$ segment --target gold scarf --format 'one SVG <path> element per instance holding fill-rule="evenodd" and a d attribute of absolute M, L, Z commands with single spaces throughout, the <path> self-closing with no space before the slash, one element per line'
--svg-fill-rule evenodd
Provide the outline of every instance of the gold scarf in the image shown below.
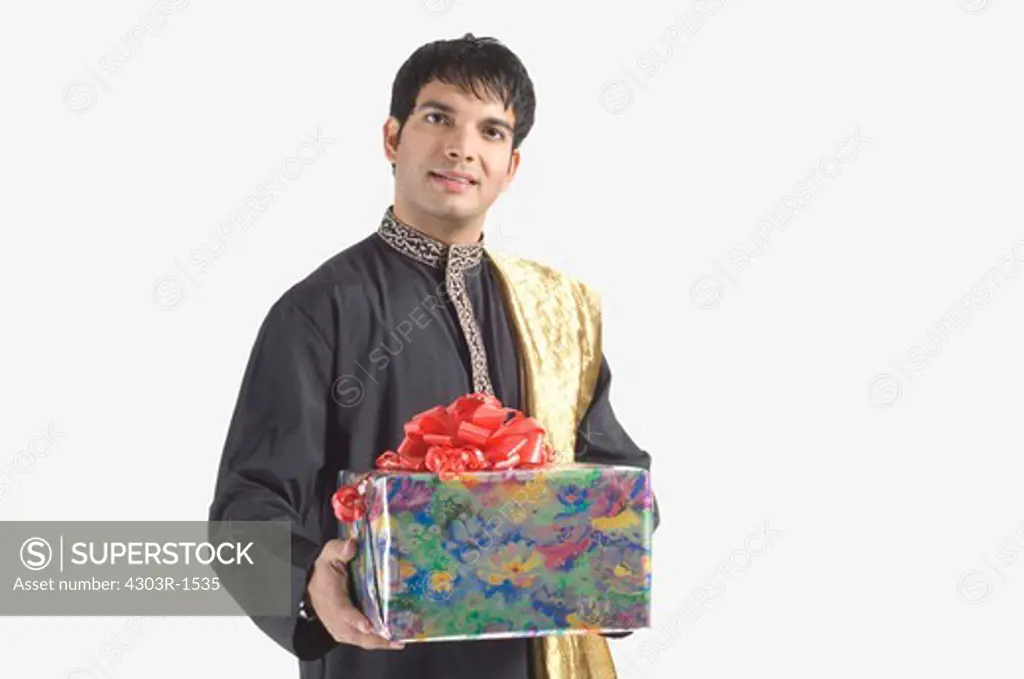
<path fill-rule="evenodd" d="M 522 411 L 536 419 L 545 428 L 547 441 L 557 453 L 556 465 L 574 461 L 577 429 L 592 400 L 601 364 L 601 325 L 600 300 L 595 292 L 583 284 L 535 262 L 488 251 L 498 273 L 518 338 L 521 361 L 521 382 L 524 386 Z M 616 679 L 617 675 L 606 637 L 578 634 L 530 638 L 533 679 Z"/>

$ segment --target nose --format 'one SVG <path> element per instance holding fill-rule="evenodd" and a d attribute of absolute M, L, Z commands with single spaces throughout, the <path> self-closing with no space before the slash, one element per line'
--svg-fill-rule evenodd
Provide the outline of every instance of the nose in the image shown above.
<path fill-rule="evenodd" d="M 472 136 L 470 130 L 460 127 L 455 127 L 450 134 L 445 143 L 445 153 L 448 159 L 455 161 L 459 161 L 468 162 L 474 160 L 474 152 L 472 148 Z"/>

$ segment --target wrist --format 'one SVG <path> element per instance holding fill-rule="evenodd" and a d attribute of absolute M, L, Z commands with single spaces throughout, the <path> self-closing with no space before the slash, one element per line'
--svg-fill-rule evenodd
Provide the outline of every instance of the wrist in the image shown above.
<path fill-rule="evenodd" d="M 301 620 L 312 621 L 317 619 L 316 611 L 312 603 L 310 591 L 310 587 L 319 559 L 317 559 L 308 571 L 305 580 L 305 586 L 298 607 L 298 615 Z"/>
<path fill-rule="evenodd" d="M 298 612 L 298 617 L 303 620 L 309 621 L 313 621 L 317 619 L 316 612 L 312 604 L 308 588 L 304 592 L 302 598 L 299 603 Z"/>

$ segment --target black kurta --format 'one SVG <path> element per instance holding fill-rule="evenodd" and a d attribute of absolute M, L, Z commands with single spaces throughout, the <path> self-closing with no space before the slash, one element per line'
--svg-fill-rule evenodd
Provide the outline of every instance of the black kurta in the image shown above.
<path fill-rule="evenodd" d="M 390 206 L 378 231 L 329 259 L 276 300 L 260 327 L 246 369 L 227 436 L 209 515 L 210 521 L 287 519 L 295 526 L 292 547 L 292 596 L 296 612 L 315 560 L 325 542 L 339 535 L 330 504 L 339 470 L 370 471 L 377 456 L 402 441 L 404 423 L 419 412 L 487 386 L 505 406 L 522 409 L 518 349 L 494 268 L 481 244 L 449 247 L 395 220 Z M 371 651 L 334 642 L 321 624 L 295 616 L 252 618 L 259 628 L 300 660 L 301 678 L 457 679 L 484 676 L 494 679 L 525 679 L 530 676 L 526 639 L 408 643 L 404 649 Z M 618 424 L 609 399 L 611 372 L 603 356 L 595 396 L 579 430 L 576 460 L 650 468 L 650 459 Z M 473 358 L 484 359 L 486 371 L 478 364 L 474 381 Z M 450 263 L 461 259 L 465 268 L 457 272 Z M 467 310 L 460 322 L 458 309 Z"/>

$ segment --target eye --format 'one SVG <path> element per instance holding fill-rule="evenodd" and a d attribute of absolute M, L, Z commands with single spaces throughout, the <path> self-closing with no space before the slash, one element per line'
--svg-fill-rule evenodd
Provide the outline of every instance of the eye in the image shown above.
<path fill-rule="evenodd" d="M 505 133 L 502 129 L 495 127 L 489 127 L 486 131 L 490 138 L 496 141 L 503 141 L 506 137 Z M 496 133 L 496 136 L 492 136 L 491 133 Z"/>
<path fill-rule="evenodd" d="M 423 117 L 428 122 L 432 122 L 430 117 L 436 117 L 442 119 L 446 117 L 444 114 L 437 112 L 429 112 Z"/>

